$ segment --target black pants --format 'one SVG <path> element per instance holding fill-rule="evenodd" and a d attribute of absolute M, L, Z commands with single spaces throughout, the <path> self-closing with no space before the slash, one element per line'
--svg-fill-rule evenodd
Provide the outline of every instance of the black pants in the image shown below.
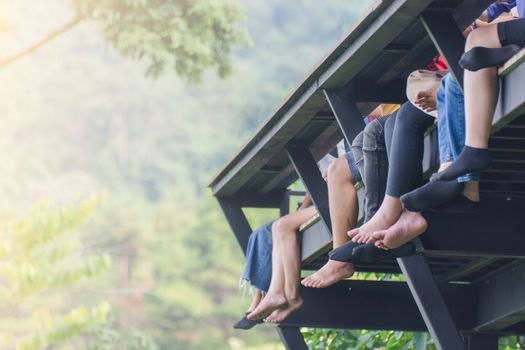
<path fill-rule="evenodd" d="M 512 44 L 520 46 L 525 48 L 525 19 L 518 19 L 514 20 L 497 23 L 498 29 L 498 35 L 500 42 L 502 46 L 512 45 Z"/>
<path fill-rule="evenodd" d="M 389 165 L 386 194 L 393 197 L 398 198 L 402 195 L 416 188 L 421 184 L 422 176 L 422 163 L 424 143 L 424 135 L 426 131 L 434 122 L 434 118 L 421 111 L 415 107 L 409 102 L 405 102 L 398 111 L 386 120 L 385 127 L 385 136 Z"/>

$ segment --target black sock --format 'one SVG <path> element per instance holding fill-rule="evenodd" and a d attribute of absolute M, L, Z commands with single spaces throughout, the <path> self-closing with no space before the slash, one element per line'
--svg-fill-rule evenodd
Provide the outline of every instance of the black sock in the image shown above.
<path fill-rule="evenodd" d="M 521 50 L 521 47 L 516 45 L 510 45 L 499 48 L 495 48 L 475 47 L 463 54 L 458 64 L 463 68 L 470 71 L 475 71 L 484 68 L 502 65 L 509 59 Z"/>
<path fill-rule="evenodd" d="M 447 169 L 437 174 L 435 180 L 447 181 L 452 180 L 469 173 L 479 172 L 489 167 L 491 159 L 488 149 L 465 146 L 461 153 Z"/>
<path fill-rule="evenodd" d="M 455 179 L 450 181 L 436 181 L 430 182 L 421 187 L 401 196 L 401 201 L 407 210 L 415 212 L 419 212 L 434 208 L 447 202 L 461 195 L 464 186 Z"/>
<path fill-rule="evenodd" d="M 384 260 L 410 256 L 414 254 L 416 250 L 416 245 L 412 242 L 408 242 L 397 248 L 385 250 L 385 249 L 378 248 L 373 244 L 363 244 L 353 249 L 354 261 L 373 262 Z"/>
<path fill-rule="evenodd" d="M 262 320 L 251 320 L 247 319 L 247 317 L 248 313 L 246 314 L 245 314 L 243 318 L 236 322 L 233 327 L 235 329 L 242 329 L 247 330 L 252 328 L 256 325 L 265 322 L 261 319 Z"/>
<path fill-rule="evenodd" d="M 477 212 L 481 203 L 477 201 L 472 201 L 463 195 L 461 195 L 448 202 L 436 207 L 431 209 L 431 210 L 436 212 L 453 213 L 472 214 Z"/>
<path fill-rule="evenodd" d="M 362 244 L 351 242 L 353 241 L 349 241 L 347 242 L 341 246 L 329 252 L 329 259 L 332 260 L 343 262 L 352 262 L 354 259 L 353 252 L 354 248 L 359 246 Z"/>
<path fill-rule="evenodd" d="M 333 250 L 329 254 L 329 259 L 342 262 L 356 262 L 360 261 L 367 262 L 374 262 L 387 259 L 391 259 L 413 255 L 416 249 L 414 242 L 409 242 L 397 248 L 389 250 L 386 250 L 378 248 L 373 244 L 355 243 L 350 241 Z"/>

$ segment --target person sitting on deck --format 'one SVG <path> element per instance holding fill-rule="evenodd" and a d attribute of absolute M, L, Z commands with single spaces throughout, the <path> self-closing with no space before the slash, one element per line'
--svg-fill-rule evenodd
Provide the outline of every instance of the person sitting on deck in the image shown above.
<path fill-rule="evenodd" d="M 358 212 L 357 193 L 354 185 L 363 178 L 362 174 L 368 173 L 365 184 L 365 221 L 374 215 L 383 199 L 386 185 L 386 175 L 388 168 L 388 161 L 384 139 L 384 125 L 387 115 L 400 106 L 396 105 L 381 105 L 365 119 L 366 127 L 355 139 L 352 145 L 352 149 L 342 156 L 332 162 L 324 176 L 328 186 L 329 204 L 333 241 L 333 248 L 337 249 L 348 241 L 347 231 L 356 225 Z M 352 277 L 354 270 L 352 263 L 330 259 L 323 267 L 313 274 L 304 279 L 301 283 L 304 287 L 319 288 L 325 288 L 344 278 Z"/>
<path fill-rule="evenodd" d="M 363 243 L 370 244 L 375 242 L 374 233 L 388 228 L 396 222 L 402 213 L 402 205 L 400 199 L 402 195 L 410 191 L 420 184 L 422 177 L 422 171 L 421 167 L 423 154 L 423 141 L 425 132 L 434 122 L 434 118 L 417 108 L 410 102 L 405 102 L 393 115 L 388 118 L 385 124 L 385 137 L 389 160 L 387 183 L 384 200 L 376 213 L 370 220 L 360 227 L 348 232 L 354 243 Z M 412 223 L 421 226 L 420 222 L 415 221 Z"/>
<path fill-rule="evenodd" d="M 447 180 L 442 179 L 442 175 L 452 163 L 450 162 L 460 156 L 459 150 L 464 149 L 465 143 L 465 111 L 473 110 L 474 99 L 467 99 L 467 103 L 463 104 L 464 98 L 460 88 L 452 77 L 448 75 L 443 80 L 437 95 L 439 147 L 441 164 L 438 173 L 433 175 L 430 182 L 424 186 L 400 197 L 406 210 L 402 214 L 397 222 L 389 228 L 375 233 L 376 246 L 385 249 L 394 248 L 414 238 L 423 232 L 422 227 L 426 227 L 426 221 L 419 212 L 438 207 L 446 202 L 446 207 L 440 209 L 463 212 L 472 210 L 472 206 L 475 202 L 479 202 L 479 174 L 473 173 L 462 173 L 457 179 Z M 428 93 L 420 102 L 425 108 L 432 109 L 432 93 Z M 471 92 L 473 82 L 467 83 L 467 79 L 472 80 L 472 76 L 465 75 L 465 95 Z M 509 20 L 509 16 L 504 14 L 493 21 L 501 24 Z M 467 48 L 470 42 L 468 38 L 478 32 L 478 28 L 472 32 L 468 30 L 464 33 L 467 37 Z M 493 15 L 498 12 L 489 10 L 494 7 L 502 4 L 493 4 L 487 11 Z M 420 227 L 410 224 L 411 220 L 421 223 Z M 478 20 L 477 25 L 483 27 L 487 25 Z M 468 139 L 468 119 L 467 121 L 467 141 Z M 489 21 L 495 19 L 488 16 Z"/>
<path fill-rule="evenodd" d="M 472 32 L 467 39 L 465 50 L 460 63 L 465 70 L 464 79 L 466 122 L 466 137 L 464 149 L 454 162 L 445 170 L 439 173 L 435 180 L 449 181 L 467 173 L 485 170 L 490 164 L 491 159 L 488 149 L 488 140 L 498 97 L 499 89 L 497 66 L 501 65 L 525 46 L 525 0 L 515 1 L 519 19 L 501 21 L 481 26 Z"/>
<path fill-rule="evenodd" d="M 311 197 L 307 194 L 300 208 L 295 212 L 284 216 L 276 220 L 271 226 L 273 244 L 271 260 L 271 280 L 266 294 L 253 310 L 246 315 L 247 319 L 252 321 L 261 320 L 272 323 L 280 323 L 293 312 L 299 308 L 302 304 L 302 300 L 299 294 L 300 260 L 300 249 L 297 239 L 297 232 L 300 226 L 313 217 L 316 213 L 316 209 L 312 204 Z"/>
<path fill-rule="evenodd" d="M 272 268 L 271 270 L 272 244 L 272 227 L 274 220 L 262 225 L 253 231 L 249 238 L 246 250 L 246 260 L 243 272 L 241 276 L 241 286 L 249 285 L 252 296 L 251 303 L 242 319 L 234 324 L 234 328 L 239 329 L 249 329 L 261 322 L 248 320 L 246 316 L 253 311 L 262 299 L 265 293 L 267 293 L 270 283 Z"/>

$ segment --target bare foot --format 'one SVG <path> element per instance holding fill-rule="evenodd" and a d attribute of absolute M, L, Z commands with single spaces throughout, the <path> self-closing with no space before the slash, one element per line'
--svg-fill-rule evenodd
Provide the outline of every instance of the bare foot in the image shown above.
<path fill-rule="evenodd" d="M 351 263 L 342 262 L 333 260 L 329 260 L 323 267 L 313 274 L 304 279 L 301 283 L 303 286 L 313 288 L 325 288 L 345 278 L 351 277 L 353 275 L 354 271 L 353 267 Z"/>
<path fill-rule="evenodd" d="M 262 299 L 262 293 L 258 290 L 256 291 L 255 291 L 252 297 L 252 301 L 245 314 L 247 314 L 246 315 L 250 313 L 255 309 Z"/>
<path fill-rule="evenodd" d="M 355 229 L 348 232 L 349 237 L 351 238 L 354 243 L 365 243 L 369 244 L 374 243 L 377 239 L 373 236 L 374 232 L 384 230 L 388 228 L 396 222 L 399 216 L 393 217 L 389 217 L 385 215 L 379 210 L 369 221 L 360 227 Z"/>
<path fill-rule="evenodd" d="M 265 322 L 272 323 L 280 323 L 283 321 L 290 315 L 302 306 L 303 302 L 303 301 L 299 296 L 297 299 L 291 300 L 288 303 L 288 307 L 286 307 L 282 309 L 276 310 L 269 315 L 265 320 Z"/>
<path fill-rule="evenodd" d="M 247 317 L 250 320 L 258 320 L 263 319 L 267 317 L 276 310 L 286 307 L 288 303 L 284 295 L 282 294 L 268 293 L 262 300 L 259 304 Z"/>
<path fill-rule="evenodd" d="M 375 243 L 376 246 L 383 249 L 394 249 L 404 244 L 413 239 L 422 233 L 427 229 L 427 222 L 421 214 L 417 212 L 411 212 L 406 210 L 402 212 L 400 217 L 396 223 L 386 230 L 378 231 L 374 233 L 374 237 L 378 240 Z"/>
<path fill-rule="evenodd" d="M 436 110 L 436 89 L 430 89 L 428 90 L 421 91 L 416 94 L 416 95 L 414 103 L 423 110 L 427 112 L 431 112 Z"/>

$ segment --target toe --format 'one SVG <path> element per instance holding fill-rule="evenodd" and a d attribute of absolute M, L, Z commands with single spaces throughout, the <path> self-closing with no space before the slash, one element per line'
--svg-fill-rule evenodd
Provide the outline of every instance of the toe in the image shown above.
<path fill-rule="evenodd" d="M 302 285 L 305 287 L 310 287 L 311 285 L 311 281 L 303 281 Z"/>
<path fill-rule="evenodd" d="M 379 241 L 376 241 L 376 247 L 377 247 L 381 249 L 386 250 L 390 249 L 383 243 L 385 242 L 381 240 L 377 240 Z"/>
<path fill-rule="evenodd" d="M 347 235 L 351 238 L 355 237 L 359 232 L 359 229 L 354 229 L 352 230 L 347 232 Z"/>
<path fill-rule="evenodd" d="M 386 234 L 386 230 L 382 230 L 380 231 L 375 231 L 373 234 L 373 236 L 375 239 L 382 240 L 385 238 Z"/>

